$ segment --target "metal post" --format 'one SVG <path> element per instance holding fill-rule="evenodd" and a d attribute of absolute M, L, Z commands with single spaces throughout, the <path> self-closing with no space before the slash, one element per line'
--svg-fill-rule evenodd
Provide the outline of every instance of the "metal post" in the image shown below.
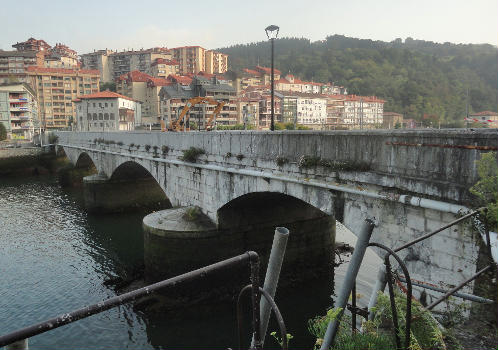
<path fill-rule="evenodd" d="M 272 38 L 271 41 L 271 125 L 270 127 L 271 131 L 275 131 L 274 118 L 274 38 Z"/>
<path fill-rule="evenodd" d="M 335 320 L 329 322 L 320 350 L 327 350 L 332 344 L 338 330 L 339 323 L 355 281 L 372 233 L 374 227 L 374 223 L 372 219 L 365 219 L 364 223 L 358 236 L 358 239 L 350 262 L 347 271 L 344 282 L 335 303 L 335 307 L 342 309 Z"/>
<path fill-rule="evenodd" d="M 272 298 L 274 298 L 284 257 L 289 234 L 289 230 L 284 227 L 276 227 L 271 251 L 263 288 Z M 261 332 L 261 343 L 264 344 L 267 329 L 271 310 L 271 306 L 265 298 L 262 298 L 260 306 Z M 254 337 L 253 339 L 253 346 L 254 344 Z"/>

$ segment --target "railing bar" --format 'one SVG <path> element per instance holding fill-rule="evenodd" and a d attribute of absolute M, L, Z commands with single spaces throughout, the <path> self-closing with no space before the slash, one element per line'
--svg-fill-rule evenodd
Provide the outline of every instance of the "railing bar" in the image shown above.
<path fill-rule="evenodd" d="M 130 292 L 107 299 L 96 304 L 90 305 L 72 312 L 63 314 L 59 316 L 31 326 L 0 336 L 0 347 L 10 344 L 16 341 L 31 337 L 62 326 L 90 316 L 105 311 L 114 307 L 134 300 L 138 298 L 152 293 L 162 288 L 169 287 L 201 277 L 203 277 L 217 270 L 240 264 L 259 260 L 257 253 L 250 251 L 240 255 L 183 274 Z"/>
<path fill-rule="evenodd" d="M 418 238 L 410 242 L 406 243 L 406 244 L 395 249 L 394 248 L 394 252 L 397 252 L 406 248 L 410 246 L 428 238 L 454 225 L 464 220 L 477 214 L 479 214 L 480 210 L 484 209 L 485 208 L 480 208 L 475 211 L 467 214 L 458 219 L 453 221 L 446 225 L 438 229 Z"/>
<path fill-rule="evenodd" d="M 448 291 L 444 296 L 437 300 L 433 303 L 431 305 L 427 306 L 427 309 L 430 310 L 446 299 L 457 291 L 464 287 L 466 284 L 472 281 L 478 277 L 480 275 L 488 270 L 492 267 L 492 265 L 488 265 L 488 266 L 484 268 L 471 277 L 466 280 L 454 288 Z"/>

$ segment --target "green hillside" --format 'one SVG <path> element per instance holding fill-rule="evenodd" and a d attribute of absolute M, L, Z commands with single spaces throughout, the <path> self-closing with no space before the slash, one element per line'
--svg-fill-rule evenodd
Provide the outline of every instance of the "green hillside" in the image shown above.
<path fill-rule="evenodd" d="M 338 85 L 346 86 L 350 94 L 375 95 L 386 100 L 385 110 L 403 113 L 406 118 L 412 117 L 421 120 L 424 114 L 433 115 L 439 119 L 442 125 L 455 126 L 461 122 L 466 112 L 466 94 L 469 89 L 470 111 L 497 110 L 498 82 L 498 48 L 489 45 L 438 43 L 410 39 L 397 39 L 391 42 L 374 41 L 335 35 L 315 43 L 303 38 L 283 38 L 275 41 L 275 67 L 285 73 L 289 72 L 303 79 L 324 82 L 331 81 Z M 229 62 L 230 68 L 238 74 L 244 68 L 258 65 L 270 66 L 270 44 L 266 41 L 242 45 L 237 45 L 217 50 L 230 55 Z"/>

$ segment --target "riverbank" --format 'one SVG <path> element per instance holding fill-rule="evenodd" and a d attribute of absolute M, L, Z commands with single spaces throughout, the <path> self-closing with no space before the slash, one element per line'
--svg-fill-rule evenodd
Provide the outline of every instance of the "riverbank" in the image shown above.
<path fill-rule="evenodd" d="M 52 174 L 67 164 L 68 162 L 65 156 L 57 156 L 54 146 L 40 147 L 25 145 L 22 147 L 6 147 L 6 143 L 5 144 L 0 145 L 0 177 L 11 177 L 37 175 Z"/>

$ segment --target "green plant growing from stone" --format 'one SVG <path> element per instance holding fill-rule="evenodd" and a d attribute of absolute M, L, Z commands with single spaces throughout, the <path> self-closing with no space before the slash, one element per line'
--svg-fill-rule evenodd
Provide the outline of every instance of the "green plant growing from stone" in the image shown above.
<path fill-rule="evenodd" d="M 158 158 L 159 157 L 158 152 L 159 147 L 155 145 L 153 147 L 153 156 L 154 158 Z"/>
<path fill-rule="evenodd" d="M 194 221 L 198 218 L 201 213 L 200 209 L 197 207 L 191 207 L 187 208 L 183 216 L 183 218 L 187 221 Z"/>
<path fill-rule="evenodd" d="M 242 154 L 238 154 L 236 157 L 238 161 L 242 161 L 243 160 L 245 156 Z"/>
<path fill-rule="evenodd" d="M 283 349 L 283 339 L 278 336 L 276 331 L 274 331 L 269 334 L 277 341 L 281 348 L 282 347 Z M 287 345 L 289 345 L 290 340 L 294 338 L 293 337 L 291 334 L 287 333 L 286 335 L 287 341 Z"/>
<path fill-rule="evenodd" d="M 169 147 L 165 145 L 164 144 L 161 148 L 162 154 L 165 155 L 169 153 Z"/>
<path fill-rule="evenodd" d="M 281 167 L 285 164 L 288 163 L 288 159 L 284 157 L 280 156 L 277 156 L 276 161 L 277 166 Z"/>
<path fill-rule="evenodd" d="M 145 148 L 146 152 L 150 152 L 149 151 L 151 147 L 151 146 L 147 144 L 146 146 L 145 144 Z"/>
<path fill-rule="evenodd" d="M 231 152 L 227 152 L 224 157 L 226 159 L 230 159 L 228 158 L 232 157 L 232 153 Z"/>
<path fill-rule="evenodd" d="M 497 153 L 495 152 L 483 153 L 480 160 L 476 161 L 479 181 L 470 188 L 469 190 L 473 195 L 477 197 L 479 201 L 479 205 L 483 205 L 488 208 L 487 219 L 490 230 L 498 232 L 498 174 Z"/>
<path fill-rule="evenodd" d="M 123 142 L 122 141 L 118 141 L 116 144 L 119 146 L 123 146 Z"/>
<path fill-rule="evenodd" d="M 183 161 L 195 163 L 200 155 L 205 154 L 205 152 L 203 149 L 195 147 L 190 147 L 189 149 L 185 150 L 182 151 L 183 155 L 180 158 L 180 160 L 184 160 Z"/>

